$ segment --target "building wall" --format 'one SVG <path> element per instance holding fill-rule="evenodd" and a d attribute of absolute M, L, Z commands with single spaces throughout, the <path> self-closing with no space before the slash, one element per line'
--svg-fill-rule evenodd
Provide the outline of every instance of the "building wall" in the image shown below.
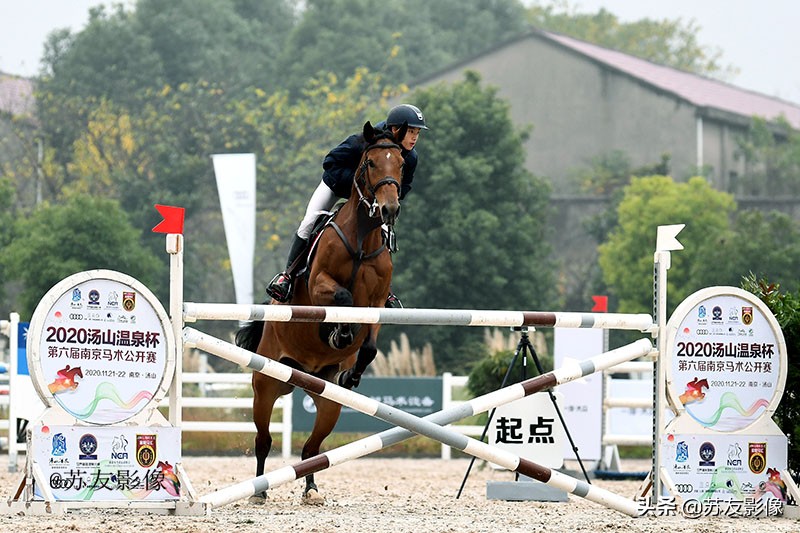
<path fill-rule="evenodd" d="M 570 192 L 572 188 L 569 178 L 577 169 L 589 167 L 592 158 L 618 150 L 628 154 L 634 167 L 658 163 L 665 152 L 671 153 L 674 178 L 683 179 L 693 174 L 696 168 L 697 127 L 694 106 L 615 71 L 536 35 L 531 35 L 438 75 L 422 84 L 427 86 L 443 81 L 447 82 L 462 81 L 465 69 L 474 70 L 480 73 L 485 84 L 497 87 L 499 96 L 510 101 L 514 121 L 519 127 L 534 126 L 526 146 L 527 158 L 526 167 L 534 174 L 547 177 L 553 182 L 555 194 Z"/>
<path fill-rule="evenodd" d="M 548 178 L 553 185 L 553 213 L 549 220 L 552 229 L 554 254 L 561 265 L 559 286 L 568 293 L 580 292 L 596 263 L 596 243 L 586 228 L 592 218 L 608 207 L 608 198 L 582 196 L 570 178 L 579 168 L 588 168 L 593 158 L 617 150 L 626 153 L 633 168 L 658 163 L 665 152 L 671 156 L 670 168 L 673 178 L 681 181 L 699 173 L 698 163 L 702 163 L 702 170 L 717 189 L 736 193 L 737 177 L 745 174 L 744 164 L 735 157 L 735 136 L 743 132 L 746 120 L 730 123 L 687 102 L 539 36 L 531 35 L 438 74 L 420 85 L 462 81 L 464 70 L 477 70 L 485 84 L 497 87 L 499 96 L 509 101 L 513 119 L 518 127 L 534 126 L 526 146 L 526 168 L 534 174 Z M 784 210 L 791 212 L 794 205 L 786 205 Z M 701 145 L 702 157 L 697 157 Z"/>

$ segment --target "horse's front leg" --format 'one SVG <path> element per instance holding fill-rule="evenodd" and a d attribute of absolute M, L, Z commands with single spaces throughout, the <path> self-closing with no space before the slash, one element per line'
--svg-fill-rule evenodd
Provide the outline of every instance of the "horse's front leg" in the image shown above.
<path fill-rule="evenodd" d="M 338 284 L 327 272 L 319 272 L 314 277 L 313 284 L 310 283 L 310 293 L 312 304 L 323 306 L 353 306 L 354 302 L 352 292 Z M 344 349 L 352 344 L 359 329 L 360 325 L 344 324 L 320 324 L 320 339 L 335 349 Z"/>
<path fill-rule="evenodd" d="M 377 354 L 377 347 L 376 345 L 377 333 L 380 328 L 379 324 L 370 325 L 368 335 L 358 352 L 356 361 L 353 367 L 340 373 L 337 379 L 338 384 L 346 388 L 351 389 L 357 387 L 363 374 L 375 358 Z"/>

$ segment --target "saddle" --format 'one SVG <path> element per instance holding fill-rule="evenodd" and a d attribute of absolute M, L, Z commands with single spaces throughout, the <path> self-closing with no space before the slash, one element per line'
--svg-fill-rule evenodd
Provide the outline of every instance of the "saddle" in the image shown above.
<path fill-rule="evenodd" d="M 329 225 L 345 202 L 341 201 L 334 205 L 331 211 L 321 213 L 317 218 L 313 226 L 309 239 L 310 244 L 306 255 L 304 254 L 306 258 L 305 265 L 302 270 L 298 273 L 298 277 L 302 276 L 307 279 L 307 273 L 317 250 L 319 241 L 324 229 Z"/>

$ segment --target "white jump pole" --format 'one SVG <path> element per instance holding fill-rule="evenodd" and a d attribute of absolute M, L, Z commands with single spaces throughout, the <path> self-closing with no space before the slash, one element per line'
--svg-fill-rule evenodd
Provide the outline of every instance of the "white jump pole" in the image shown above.
<path fill-rule="evenodd" d="M 538 327 L 593 328 L 631 330 L 652 333 L 656 327 L 651 316 L 646 314 L 591 313 L 526 311 L 435 309 L 419 309 L 409 308 L 397 309 L 354 307 L 220 304 L 185 302 L 183 308 L 183 316 L 186 323 L 198 320 L 220 320 L 298 322 L 313 322 L 383 324 L 516 327 L 527 326 Z"/>
<path fill-rule="evenodd" d="M 640 516 L 637 502 L 542 466 L 507 451 L 495 448 L 487 444 L 443 427 L 321 379 L 310 375 L 190 328 L 184 328 L 184 342 L 226 359 L 239 365 L 248 367 L 280 381 L 301 387 L 305 390 L 368 415 L 428 437 L 481 459 L 489 461 L 511 471 L 517 472 L 575 495 L 634 517 Z M 649 352 L 652 348 L 651 342 L 643 339 L 629 346 L 630 350 L 624 350 L 615 354 L 615 359 L 608 366 L 629 360 Z M 572 363 L 562 368 L 566 376 L 580 377 L 587 371 L 595 372 L 589 360 Z M 493 406 L 486 404 L 487 409 Z"/>

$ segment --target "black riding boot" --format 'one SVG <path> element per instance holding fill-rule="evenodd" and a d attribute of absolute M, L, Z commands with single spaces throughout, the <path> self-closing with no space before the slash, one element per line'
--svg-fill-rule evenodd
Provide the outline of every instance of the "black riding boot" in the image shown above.
<path fill-rule="evenodd" d="M 276 275 L 267 287 L 266 291 L 269 296 L 282 303 L 288 302 L 292 296 L 293 288 L 293 281 L 295 274 L 305 265 L 305 252 L 308 244 L 307 240 L 302 238 L 295 234 L 290 249 L 286 270 Z"/>

